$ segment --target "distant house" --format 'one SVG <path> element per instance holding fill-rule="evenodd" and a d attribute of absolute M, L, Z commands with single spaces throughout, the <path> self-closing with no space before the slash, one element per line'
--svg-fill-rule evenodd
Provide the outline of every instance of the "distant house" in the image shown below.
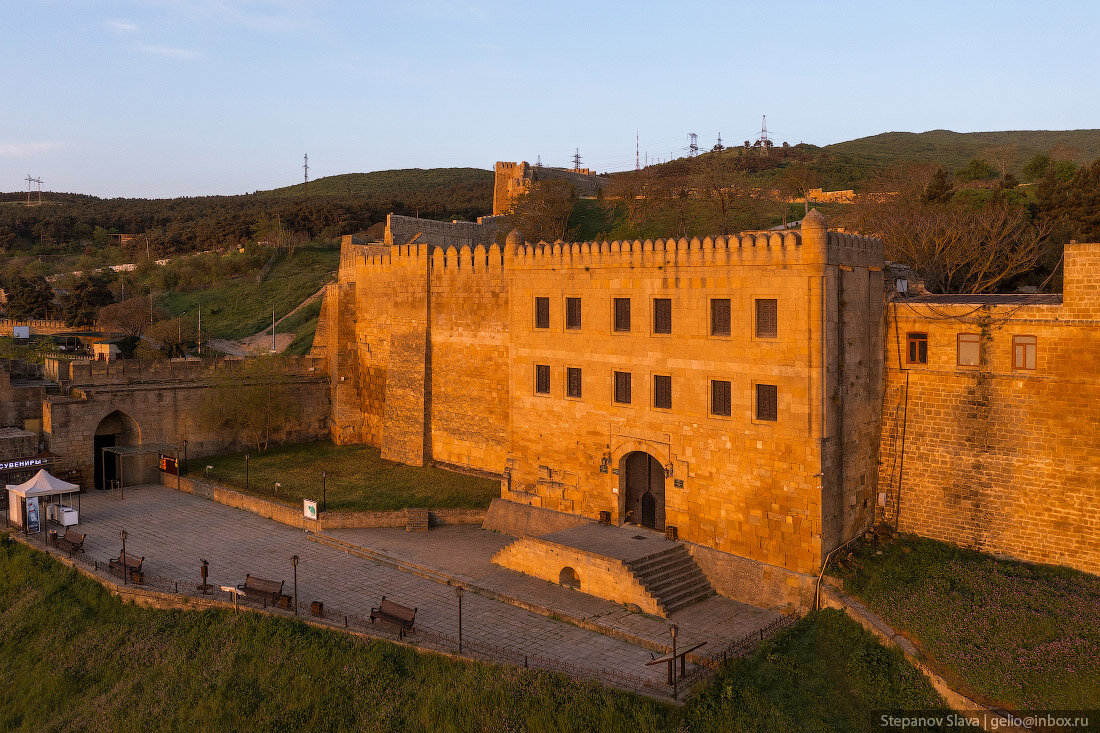
<path fill-rule="evenodd" d="M 121 358 L 121 352 L 118 344 L 121 339 L 106 339 L 106 340 L 95 342 L 92 346 L 93 355 L 96 360 L 108 361 Z"/>

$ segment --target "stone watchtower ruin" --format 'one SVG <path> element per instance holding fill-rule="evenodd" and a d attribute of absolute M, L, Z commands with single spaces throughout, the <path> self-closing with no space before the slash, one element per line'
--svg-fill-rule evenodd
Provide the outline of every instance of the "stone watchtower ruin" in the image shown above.
<path fill-rule="evenodd" d="M 874 514 L 882 375 L 883 323 L 882 244 L 877 240 L 827 231 L 824 219 L 814 210 L 796 231 L 711 238 L 623 242 L 526 243 L 514 232 L 503 246 L 439 247 L 415 243 L 385 247 L 345 245 L 339 279 L 326 293 L 316 349 L 327 356 L 333 391 L 333 439 L 379 445 L 386 458 L 419 465 L 430 461 L 493 473 L 502 479 L 502 500 L 489 512 L 506 532 L 545 532 L 599 519 L 666 531 L 681 540 L 720 593 L 767 605 L 802 602 L 827 553 L 870 523 Z"/>

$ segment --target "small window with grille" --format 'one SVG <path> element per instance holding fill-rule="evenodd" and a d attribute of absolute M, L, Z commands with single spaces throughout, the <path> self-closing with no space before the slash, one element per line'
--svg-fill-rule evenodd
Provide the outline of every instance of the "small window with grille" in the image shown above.
<path fill-rule="evenodd" d="M 730 299 L 713 299 L 710 301 L 711 319 L 711 325 L 710 334 L 713 336 L 727 336 L 731 335 L 731 303 Z"/>
<path fill-rule="evenodd" d="M 570 367 L 567 370 L 567 397 L 579 399 L 582 397 L 582 372 L 580 368 Z"/>
<path fill-rule="evenodd" d="M 671 377 L 666 375 L 654 375 L 653 380 L 653 407 L 660 409 L 671 409 L 672 405 L 671 384 Z"/>
<path fill-rule="evenodd" d="M 614 384 L 614 402 L 620 404 L 630 404 L 631 400 L 631 374 L 628 372 L 617 372 L 613 372 Z"/>
<path fill-rule="evenodd" d="M 975 366 L 979 365 L 980 350 L 980 334 L 960 333 L 957 337 L 957 365 L 962 366 Z"/>
<path fill-rule="evenodd" d="M 577 330 L 581 329 L 581 298 L 577 297 L 568 297 L 566 300 L 566 319 L 565 328 L 568 330 Z"/>
<path fill-rule="evenodd" d="M 550 326 L 550 318 L 549 297 L 535 297 L 535 329 L 548 329 Z"/>
<path fill-rule="evenodd" d="M 755 332 L 757 338 L 777 338 L 778 333 L 777 314 L 777 299 L 755 299 Z"/>
<path fill-rule="evenodd" d="M 717 416 L 725 416 L 727 417 L 731 415 L 731 382 L 723 380 L 711 380 L 711 414 Z"/>
<path fill-rule="evenodd" d="M 550 395 L 550 369 L 549 365 L 543 365 L 539 364 L 535 366 L 535 393 L 542 395 Z"/>
<path fill-rule="evenodd" d="M 672 322 L 671 299 L 667 298 L 657 298 L 653 300 L 653 333 L 658 334 L 672 334 Z"/>
<path fill-rule="evenodd" d="M 630 313 L 630 298 L 613 298 L 613 331 L 618 332 L 628 332 L 631 330 Z"/>
<path fill-rule="evenodd" d="M 756 384 L 756 419 L 763 421 L 777 421 L 777 385 Z"/>

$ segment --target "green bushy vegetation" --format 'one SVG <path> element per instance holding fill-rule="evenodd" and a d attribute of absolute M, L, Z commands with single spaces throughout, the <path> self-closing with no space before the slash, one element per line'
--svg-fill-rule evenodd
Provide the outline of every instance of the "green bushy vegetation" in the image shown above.
<path fill-rule="evenodd" d="M 986 554 L 919 537 L 902 535 L 894 539 L 884 538 L 861 545 L 836 567 L 846 591 L 858 597 L 891 625 L 917 642 L 950 676 L 962 682 L 990 702 L 1013 709 L 1096 709 L 1100 703 L 1100 577 L 1071 569 L 999 559 Z"/>
<path fill-rule="evenodd" d="M 524 670 L 421 653 L 383 641 L 366 641 L 283 617 L 218 610 L 170 611 L 142 608 L 121 602 L 97 583 L 4 536 L 0 544 L 0 682 L 9 692 L 0 698 L 0 728 L 12 731 L 154 730 L 469 731 L 671 731 L 694 732 L 879 731 L 874 709 L 934 709 L 943 705 L 928 683 L 895 651 L 890 651 L 838 611 L 816 612 L 762 645 L 753 656 L 730 664 L 680 707 L 551 673 Z"/>
<path fill-rule="evenodd" d="M 249 492 L 272 499 L 276 481 L 282 484 L 277 498 L 298 503 L 304 498 L 321 499 L 321 471 L 327 471 L 327 507 L 329 511 L 387 511 L 413 507 L 436 508 L 486 508 L 500 493 L 500 481 L 429 467 L 417 467 L 383 460 L 377 447 L 365 445 L 336 445 L 327 441 L 271 447 L 265 452 L 249 451 Z M 192 472 L 200 476 L 206 465 L 214 466 L 210 476 L 235 489 L 244 490 L 246 479 L 243 452 L 193 461 Z"/>

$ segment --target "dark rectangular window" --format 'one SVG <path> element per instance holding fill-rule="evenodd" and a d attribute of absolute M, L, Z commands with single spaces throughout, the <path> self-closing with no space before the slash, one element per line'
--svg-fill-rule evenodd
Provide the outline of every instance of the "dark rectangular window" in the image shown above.
<path fill-rule="evenodd" d="M 656 298 L 653 302 L 653 332 L 656 334 L 672 334 L 672 322 L 671 299 L 665 298 Z"/>
<path fill-rule="evenodd" d="M 719 416 L 731 416 L 731 385 L 729 381 L 719 380 L 711 380 L 711 414 Z"/>
<path fill-rule="evenodd" d="M 957 335 L 957 365 L 962 366 L 975 366 L 979 365 L 980 353 L 980 334 L 961 333 Z"/>
<path fill-rule="evenodd" d="M 654 392 L 653 403 L 655 408 L 667 409 L 671 409 L 672 404 L 671 385 L 671 377 L 664 375 L 654 375 Z"/>
<path fill-rule="evenodd" d="M 631 374 L 627 372 L 613 372 L 614 380 L 614 402 L 621 404 L 630 404 L 631 400 Z"/>
<path fill-rule="evenodd" d="M 567 369 L 567 397 L 580 399 L 582 395 L 582 380 L 581 369 L 571 367 Z"/>
<path fill-rule="evenodd" d="M 548 329 L 550 326 L 550 320 L 549 297 L 535 297 L 535 328 L 540 329 Z"/>
<path fill-rule="evenodd" d="M 764 421 L 777 421 L 777 385 L 756 384 L 756 419 Z"/>
<path fill-rule="evenodd" d="M 1036 367 L 1036 358 L 1037 338 L 1034 336 L 1013 336 L 1013 368 L 1016 370 L 1034 370 Z"/>
<path fill-rule="evenodd" d="M 712 336 L 727 336 L 731 335 L 731 313 L 730 309 L 731 305 L 730 299 L 713 299 L 710 301 L 711 307 L 711 330 L 710 332 Z"/>
<path fill-rule="evenodd" d="M 546 395 L 550 394 L 550 369 L 549 365 L 535 365 L 535 390 L 536 394 L 541 394 Z"/>
<path fill-rule="evenodd" d="M 629 332 L 631 327 L 630 320 L 630 298 L 613 298 L 613 330 L 616 332 Z"/>
<path fill-rule="evenodd" d="M 927 333 L 920 333 L 915 332 L 907 334 L 907 361 L 911 364 L 927 364 L 928 348 L 928 337 Z"/>
<path fill-rule="evenodd" d="M 569 297 L 566 300 L 566 321 L 565 328 L 571 330 L 576 330 L 581 328 L 581 298 Z"/>
<path fill-rule="evenodd" d="M 777 338 L 777 299 L 755 299 L 756 338 Z"/>

